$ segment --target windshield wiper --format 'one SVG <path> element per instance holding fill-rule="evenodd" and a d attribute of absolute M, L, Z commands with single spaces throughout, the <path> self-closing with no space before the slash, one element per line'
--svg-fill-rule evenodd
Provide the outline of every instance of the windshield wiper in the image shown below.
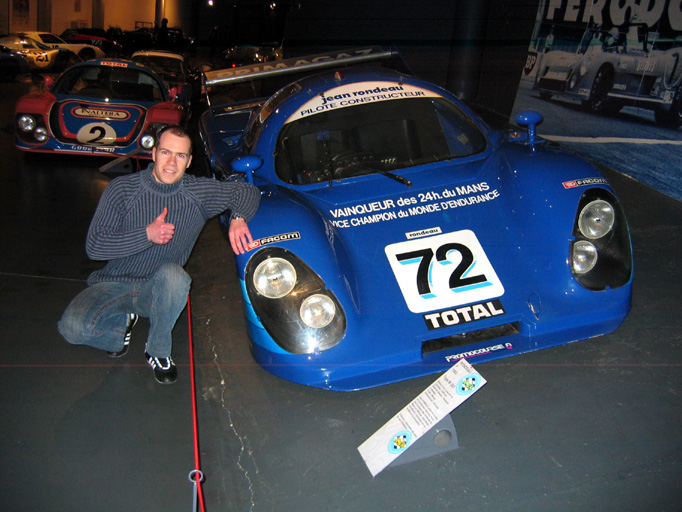
<path fill-rule="evenodd" d="M 376 168 L 377 169 L 373 169 L 381 174 L 401 183 L 407 186 L 407 187 L 411 187 L 412 186 L 412 182 L 406 178 L 403 177 L 399 175 L 397 175 L 385 170 Z"/>
<path fill-rule="evenodd" d="M 334 176 L 334 172 L 329 144 L 330 136 L 328 131 L 326 130 L 318 132 L 318 140 L 321 140 L 325 151 L 325 159 L 327 164 L 327 168 L 329 176 L 329 186 L 330 190 L 332 187 Z"/>
<path fill-rule="evenodd" d="M 398 182 L 408 187 L 412 187 L 412 182 L 408 179 L 404 177 L 390 172 L 381 168 L 366 161 L 360 162 L 354 162 L 347 166 L 343 168 L 344 171 L 354 167 L 364 167 L 363 171 L 377 172 Z M 345 177 L 350 177 L 359 175 L 364 174 L 369 174 L 369 172 L 360 172 L 354 173 Z"/>

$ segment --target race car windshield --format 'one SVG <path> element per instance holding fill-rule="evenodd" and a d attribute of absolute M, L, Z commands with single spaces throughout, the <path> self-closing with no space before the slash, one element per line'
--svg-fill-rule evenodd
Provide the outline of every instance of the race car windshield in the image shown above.
<path fill-rule="evenodd" d="M 377 102 L 322 112 L 285 124 L 279 136 L 275 164 L 277 174 L 284 182 L 295 185 L 304 185 L 343 179 L 364 174 L 382 173 L 440 161 L 469 156 L 482 152 L 486 146 L 486 138 L 457 106 L 441 98 L 411 98 Z"/>
<path fill-rule="evenodd" d="M 164 100 L 163 93 L 160 85 L 152 75 L 136 69 L 126 68 L 117 68 L 106 66 L 77 66 L 65 72 L 52 89 L 52 93 L 81 96 L 98 99 L 108 99 L 127 101 L 160 102 Z"/>
<path fill-rule="evenodd" d="M 170 57 L 156 56 L 148 56 L 143 55 L 132 58 L 133 62 L 146 66 L 153 70 L 156 74 L 161 76 L 165 80 L 176 80 L 184 75 L 183 62 L 179 59 Z"/>

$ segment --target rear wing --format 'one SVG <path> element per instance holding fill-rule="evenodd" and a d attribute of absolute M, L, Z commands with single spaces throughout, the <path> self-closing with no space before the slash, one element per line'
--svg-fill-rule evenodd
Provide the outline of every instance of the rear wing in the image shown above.
<path fill-rule="evenodd" d="M 298 79 L 324 69 L 351 67 L 374 64 L 378 66 L 388 67 L 408 74 L 412 73 L 398 51 L 381 47 L 366 47 L 318 54 L 243 66 L 221 70 L 207 71 L 202 74 L 202 81 L 205 89 L 208 106 L 211 111 L 219 107 L 223 110 L 230 110 L 229 104 L 242 104 L 269 97 L 282 87 Z M 222 90 L 223 94 L 215 94 Z"/>

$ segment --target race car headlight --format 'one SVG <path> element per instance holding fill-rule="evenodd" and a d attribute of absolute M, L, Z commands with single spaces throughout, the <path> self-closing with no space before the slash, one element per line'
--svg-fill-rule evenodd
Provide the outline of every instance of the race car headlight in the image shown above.
<path fill-rule="evenodd" d="M 37 124 L 35 118 L 29 115 L 21 115 L 17 120 L 17 125 L 20 130 L 27 132 L 31 132 L 35 129 Z"/>
<path fill-rule="evenodd" d="M 578 226 L 582 234 L 590 239 L 597 239 L 606 235 L 613 227 L 615 220 L 615 213 L 611 204 L 603 200 L 595 200 L 586 205 L 580 212 L 578 220 Z"/>
<path fill-rule="evenodd" d="M 628 283 L 632 274 L 632 252 L 629 231 L 623 210 L 615 196 L 609 191 L 599 188 L 594 188 L 586 190 L 580 199 L 573 230 L 573 240 L 570 251 L 570 267 L 575 278 L 583 287 L 594 291 L 620 287 Z"/>
<path fill-rule="evenodd" d="M 280 298 L 290 293 L 296 284 L 296 272 L 292 264 L 282 258 L 269 258 L 258 265 L 254 273 L 253 279 L 256 290 L 261 294 L 269 298 Z"/>
<path fill-rule="evenodd" d="M 49 139 L 49 133 L 45 121 L 42 115 L 38 114 L 22 114 L 18 113 L 15 118 L 16 132 L 17 137 L 23 142 L 29 144 L 43 143 Z"/>
<path fill-rule="evenodd" d="M 316 294 L 304 300 L 300 309 L 300 314 L 301 318 L 306 325 L 315 328 L 322 328 L 329 324 L 333 319 L 335 315 L 335 306 L 333 301 L 325 295 L 320 294 Z"/>
<path fill-rule="evenodd" d="M 327 289 L 324 281 L 305 263 L 298 257 L 289 251 L 278 247 L 269 247 L 260 250 L 250 259 L 245 269 L 245 284 L 249 300 L 257 317 L 272 339 L 283 349 L 294 354 L 310 354 L 330 349 L 339 343 L 346 329 L 346 317 L 338 300 L 331 290 Z"/>
<path fill-rule="evenodd" d="M 578 241 L 573 245 L 572 256 L 572 263 L 573 271 L 577 274 L 583 274 L 593 269 L 599 256 L 596 248 L 591 242 L 585 241 Z"/>
<path fill-rule="evenodd" d="M 48 136 L 47 130 L 43 127 L 39 127 L 35 129 L 34 134 L 34 138 L 39 142 L 44 142 L 47 140 Z"/>
<path fill-rule="evenodd" d="M 149 134 L 144 134 L 140 139 L 140 144 L 144 149 L 148 149 L 148 150 L 153 148 L 155 144 L 155 140 L 154 136 Z"/>

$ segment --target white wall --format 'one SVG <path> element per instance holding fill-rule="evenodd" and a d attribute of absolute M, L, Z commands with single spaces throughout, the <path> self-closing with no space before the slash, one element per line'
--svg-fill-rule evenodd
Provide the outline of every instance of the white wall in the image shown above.
<path fill-rule="evenodd" d="M 60 35 L 64 30 L 71 27 L 73 21 L 83 21 L 88 26 L 92 26 L 93 4 L 96 0 L 50 0 L 8 0 L 0 0 L 0 11 L 9 13 L 9 18 L 5 21 L 6 27 L 2 27 L 3 19 L 0 15 L 0 32 L 28 30 L 38 30 L 38 9 L 49 9 L 51 13 L 50 27 L 40 27 Z M 117 26 L 124 30 L 134 30 L 136 21 L 153 23 L 155 20 L 157 0 L 99 0 L 103 7 L 104 17 L 104 30 L 111 26 Z M 163 0 L 163 16 L 169 20 L 169 26 L 173 27 L 180 26 L 186 32 L 190 31 L 191 15 L 190 3 L 185 0 Z M 22 2 L 28 5 L 28 10 L 14 12 L 13 7 Z M 75 10 L 79 7 L 80 11 Z"/>
<path fill-rule="evenodd" d="M 156 2 L 153 0 L 110 0 L 104 4 L 104 27 L 105 31 L 110 26 L 117 26 L 124 30 L 135 30 L 135 21 L 148 22 L 154 23 L 155 18 L 155 10 Z M 91 2 L 93 0 L 82 0 Z M 62 0 L 52 0 L 55 1 L 64 1 Z"/>
<path fill-rule="evenodd" d="M 74 22 L 88 26 L 92 26 L 92 0 L 52 0 L 52 16 L 50 32 L 54 33 L 58 35 L 68 28 L 71 28 Z"/>

